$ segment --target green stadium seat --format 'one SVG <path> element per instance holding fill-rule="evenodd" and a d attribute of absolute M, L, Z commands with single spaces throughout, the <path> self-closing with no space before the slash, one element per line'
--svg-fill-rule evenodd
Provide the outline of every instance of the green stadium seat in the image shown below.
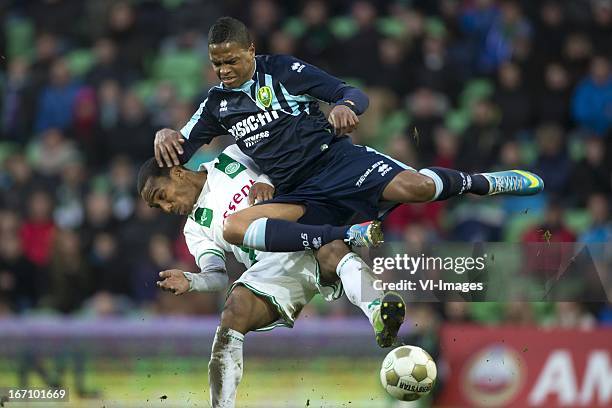
<path fill-rule="evenodd" d="M 525 164 L 529 165 L 533 164 L 537 160 L 538 152 L 538 148 L 535 142 L 531 141 L 524 141 L 520 143 L 520 153 L 521 159 Z"/>
<path fill-rule="evenodd" d="M 384 118 L 379 125 L 375 140 L 376 144 L 375 148 L 384 150 L 384 148 L 394 136 L 403 131 L 408 126 L 410 119 L 407 113 L 402 110 L 396 110 Z"/>
<path fill-rule="evenodd" d="M 591 225 L 592 221 L 590 214 L 585 210 L 577 209 L 573 209 L 565 212 L 564 220 L 567 226 L 572 230 L 578 234 L 585 232 Z"/>
<path fill-rule="evenodd" d="M 157 82 L 153 80 L 141 80 L 136 83 L 132 88 L 142 101 L 146 101 L 150 100 L 153 96 L 155 92 L 157 86 Z"/>
<path fill-rule="evenodd" d="M 1 143 L 0 144 L 0 166 L 2 165 L 8 156 L 19 150 L 19 146 L 15 143 L 9 142 L 3 142 Z"/>
<path fill-rule="evenodd" d="M 444 119 L 445 125 L 448 129 L 458 134 L 462 134 L 467 128 L 470 124 L 471 120 L 470 113 L 466 110 L 459 109 L 448 112 Z"/>
<path fill-rule="evenodd" d="M 475 102 L 484 99 L 488 98 L 492 95 L 494 91 L 494 87 L 493 83 L 489 80 L 485 79 L 475 79 L 468 82 L 464 88 L 460 96 L 460 107 L 464 109 L 468 109 Z"/>
<path fill-rule="evenodd" d="M 506 242 L 520 242 L 522 235 L 531 227 L 541 222 L 541 217 L 534 215 L 521 213 L 520 215 L 516 215 L 509 218 L 505 226 L 503 235 Z"/>
<path fill-rule="evenodd" d="M 440 18 L 431 17 L 426 20 L 425 25 L 425 31 L 427 35 L 437 38 L 445 37 L 447 33 L 446 27 L 444 23 Z"/>
<path fill-rule="evenodd" d="M 568 143 L 569 157 L 574 161 L 580 161 L 585 155 L 584 139 L 578 137 L 574 137 L 569 139 Z"/>
<path fill-rule="evenodd" d="M 356 34 L 358 30 L 357 23 L 350 17 L 342 16 L 332 19 L 330 22 L 330 30 L 337 38 L 342 39 L 346 39 L 350 38 Z"/>
<path fill-rule="evenodd" d="M 286 20 L 286 22 L 283 27 L 283 31 L 289 35 L 295 38 L 299 38 L 303 35 L 306 30 L 306 26 L 304 22 L 300 18 L 296 17 L 291 17 Z"/>
<path fill-rule="evenodd" d="M 206 61 L 196 53 L 190 52 L 177 52 L 158 56 L 153 62 L 152 66 L 153 74 L 153 78 L 159 81 L 164 80 L 169 81 L 175 84 L 181 97 L 186 98 L 192 98 L 199 92 L 202 82 L 202 74 L 203 70 L 206 65 Z"/>
<path fill-rule="evenodd" d="M 71 52 L 66 56 L 66 60 L 71 72 L 75 76 L 80 77 L 86 74 L 93 65 L 95 61 L 94 54 L 90 50 L 84 49 L 79 49 Z"/>
<path fill-rule="evenodd" d="M 31 58 L 34 50 L 34 28 L 32 22 L 26 19 L 16 18 L 8 19 L 9 21 L 4 28 L 4 34 L 6 35 L 7 43 L 7 53 L 9 58 L 22 57 Z"/>
<path fill-rule="evenodd" d="M 405 24 L 401 21 L 393 17 L 385 17 L 377 19 L 376 23 L 376 27 L 378 31 L 383 35 L 389 37 L 394 37 L 396 38 L 403 37 L 407 32 Z"/>

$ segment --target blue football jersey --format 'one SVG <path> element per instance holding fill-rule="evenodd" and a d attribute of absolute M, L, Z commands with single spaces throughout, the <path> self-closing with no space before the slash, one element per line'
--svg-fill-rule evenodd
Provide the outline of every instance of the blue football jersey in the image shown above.
<path fill-rule="evenodd" d="M 216 136 L 228 134 L 232 135 L 240 149 L 254 160 L 264 174 L 268 175 L 279 191 L 303 182 L 314 170 L 315 164 L 328 148 L 334 138 L 333 129 L 319 108 L 318 100 L 330 103 L 338 103 L 349 86 L 340 80 L 313 66 L 291 56 L 279 55 L 260 55 L 256 57 L 254 76 L 239 88 L 227 88 L 221 84 L 210 89 L 207 98 L 190 120 L 180 131 L 186 140 L 183 146 L 185 152 L 182 159 L 186 161 L 203 144 L 207 144 Z"/>

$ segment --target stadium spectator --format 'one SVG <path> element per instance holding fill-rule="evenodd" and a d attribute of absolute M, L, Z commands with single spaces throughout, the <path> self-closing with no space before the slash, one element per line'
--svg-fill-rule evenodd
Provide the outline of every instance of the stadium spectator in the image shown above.
<path fill-rule="evenodd" d="M 19 238 L 16 234 L 8 234 L 2 233 L 0 236 L 0 298 L 8 304 L 14 312 L 20 312 L 37 306 L 41 288 L 43 287 L 45 280 L 36 266 L 23 255 L 22 244 Z"/>
<path fill-rule="evenodd" d="M 55 190 L 55 207 L 53 217 L 56 224 L 61 228 L 77 228 L 82 225 L 84 217 L 84 212 L 83 203 L 86 188 L 85 184 L 87 177 L 86 169 L 84 163 L 80 160 L 76 159 L 63 165 L 60 181 Z"/>
<path fill-rule="evenodd" d="M 54 235 L 49 266 L 48 281 L 45 292 L 41 302 L 45 307 L 51 308 L 65 314 L 76 312 L 82 304 L 93 292 L 93 276 L 88 261 L 84 255 L 79 235 L 74 231 L 59 228 Z"/>
<path fill-rule="evenodd" d="M 63 167 L 69 163 L 79 159 L 81 154 L 73 142 L 66 138 L 65 134 L 60 130 L 56 128 L 52 128 L 45 131 L 38 140 L 34 141 L 29 150 L 29 156 L 34 168 L 39 174 L 45 178 L 47 183 L 54 182 L 61 172 Z"/>
<path fill-rule="evenodd" d="M 154 234 L 148 241 L 148 256 L 144 259 L 140 260 L 136 265 L 131 276 L 131 293 L 135 301 L 141 304 L 145 304 L 153 302 L 159 293 L 155 283 L 157 281 L 159 271 L 170 269 L 177 263 L 173 253 L 171 244 L 167 236 L 158 234 Z"/>
<path fill-rule="evenodd" d="M 589 313 L 585 309 L 580 303 L 574 302 L 555 302 L 555 313 L 553 318 L 545 324 L 568 329 L 572 328 L 586 330 L 593 329 L 596 323 L 595 318 Z"/>
<path fill-rule="evenodd" d="M 124 86 L 136 79 L 136 75 L 129 67 L 123 66 L 118 58 L 118 52 L 117 45 L 109 37 L 98 38 L 93 46 L 94 57 L 95 61 L 85 76 L 85 82 L 93 87 L 98 88 L 106 81 L 117 81 Z"/>
<path fill-rule="evenodd" d="M 576 234 L 566 226 L 563 218 L 565 214 L 564 209 L 557 199 L 553 198 L 549 202 L 544 215 L 544 223 L 529 228 L 522 236 L 523 249 L 521 273 L 539 281 L 544 285 L 557 280 L 564 267 L 568 264 L 569 260 L 574 254 L 573 245 L 550 245 L 550 243 L 571 243 L 576 241 Z"/>
<path fill-rule="evenodd" d="M 435 152 L 434 140 L 431 136 L 434 132 L 435 127 L 439 124 L 446 113 L 449 109 L 449 99 L 442 93 L 438 92 L 426 87 L 420 87 L 407 97 L 407 110 L 412 120 L 407 131 L 407 135 L 414 139 L 414 143 L 423 164 L 431 163 Z M 423 135 L 423 137 L 418 136 Z"/>
<path fill-rule="evenodd" d="M 612 128 L 612 73 L 610 70 L 610 63 L 607 57 L 603 56 L 597 56 L 592 59 L 589 76 L 583 79 L 578 86 L 575 93 L 573 101 L 573 116 L 577 123 L 588 131 L 601 136 L 605 136 L 608 131 Z"/>
<path fill-rule="evenodd" d="M 610 209 L 609 210 L 610 203 L 608 199 L 609 195 L 599 194 L 594 194 L 589 196 L 587 206 L 591 219 L 591 226 L 579 236 L 579 242 L 590 244 L 591 243 L 607 243 L 612 242 L 612 224 L 609 217 Z"/>
<path fill-rule="evenodd" d="M 107 177 L 110 189 L 109 193 L 111 197 L 112 205 L 112 210 L 114 218 L 120 221 L 124 221 L 128 219 L 133 215 L 136 204 L 134 194 L 135 188 L 135 173 L 132 163 L 127 156 L 120 155 L 113 158 Z"/>
<path fill-rule="evenodd" d="M 612 193 L 612 166 L 606 151 L 605 145 L 602 139 L 598 137 L 591 137 L 584 140 L 584 156 L 580 161 L 573 163 L 573 167 L 571 171 L 570 183 L 573 185 L 572 194 L 577 205 L 584 206 L 588 197 L 595 193 L 609 194 Z"/>
<path fill-rule="evenodd" d="M 12 141 L 24 146 L 31 136 L 34 113 L 35 101 L 37 94 L 32 82 L 29 62 L 24 58 L 19 57 L 14 59 L 9 63 L 7 75 L 2 92 L 2 97 L 0 101 L 1 110 L 0 123 L 1 124 L 0 133 L 5 141 Z"/>
<path fill-rule="evenodd" d="M 554 62 L 547 64 L 544 70 L 544 81 L 542 86 L 538 86 L 538 93 L 534 105 L 534 115 L 537 122 L 542 123 L 556 122 L 562 125 L 567 130 L 570 126 L 570 107 L 571 93 L 569 77 L 567 72 L 562 64 Z"/>
<path fill-rule="evenodd" d="M 85 198 L 85 219 L 82 228 L 82 240 L 85 248 L 90 248 L 95 236 L 100 233 L 115 233 L 118 227 L 118 223 L 113 214 L 112 203 L 111 198 L 106 189 L 98 188 L 89 192 Z"/>
<path fill-rule="evenodd" d="M 150 135 L 153 134 L 153 128 L 149 114 L 139 96 L 133 92 L 127 92 L 123 97 L 121 104 L 117 126 L 112 131 L 107 133 L 108 141 L 108 153 L 111 157 L 120 154 L 126 154 L 133 160 L 138 163 L 144 161 L 150 154 Z"/>
<path fill-rule="evenodd" d="M 51 259 L 52 246 L 56 230 L 56 226 L 52 219 L 53 201 L 49 193 L 43 190 L 37 190 L 32 192 L 27 201 L 27 216 L 24 220 L 19 232 L 22 247 L 26 258 L 39 267 L 43 268 L 48 266 Z"/>
<path fill-rule="evenodd" d="M 543 2 L 540 6 L 534 38 L 534 56 L 547 60 L 556 60 L 560 58 L 562 48 L 567 31 L 566 26 L 566 12 L 562 3 L 557 1 L 548 0 Z"/>
<path fill-rule="evenodd" d="M 15 151 L 5 159 L 3 169 L 3 175 L 0 179 L 0 191 L 2 191 L 0 198 L 0 203 L 3 208 L 11 209 L 23 213 L 24 211 L 23 203 L 27 201 L 27 198 L 36 184 L 36 178 L 31 167 L 23 153 L 19 151 Z"/>
<path fill-rule="evenodd" d="M 522 74 L 518 64 L 507 62 L 501 65 L 498 70 L 498 84 L 497 91 L 493 98 L 494 102 L 500 110 L 501 114 L 500 128 L 506 139 L 516 137 L 521 131 L 525 131 L 531 123 L 532 107 L 531 99 L 523 85 Z"/>
<path fill-rule="evenodd" d="M 328 16 L 329 12 L 327 3 L 321 0 L 304 2 L 300 17 L 298 21 L 296 50 L 303 60 L 308 61 L 314 65 L 322 67 L 330 67 L 330 61 L 335 61 L 334 54 L 332 46 L 334 39 L 333 35 L 328 25 Z"/>
<path fill-rule="evenodd" d="M 97 292 L 107 292 L 111 294 L 117 294 L 130 295 L 130 286 L 129 282 L 126 278 L 126 266 L 121 257 L 119 249 L 119 243 L 114 235 L 106 232 L 98 232 L 93 238 L 89 253 L 88 260 L 91 266 L 94 278 L 94 287 Z"/>
<path fill-rule="evenodd" d="M 51 128 L 57 128 L 65 130 L 72 124 L 76 99 L 80 86 L 73 78 L 66 60 L 61 58 L 54 61 L 50 68 L 50 76 L 48 85 L 41 91 L 38 101 L 38 110 L 36 116 L 35 131 L 40 133 Z"/>
<path fill-rule="evenodd" d="M 500 12 L 493 20 L 491 26 L 486 35 L 482 49 L 479 58 L 479 65 L 484 72 L 490 72 L 494 70 L 502 63 L 508 61 L 517 54 L 524 53 L 532 34 L 532 28 L 530 22 L 523 14 L 519 1 L 510 0 L 500 2 Z"/>
<path fill-rule="evenodd" d="M 498 126 L 499 116 L 492 102 L 486 99 L 475 101 L 470 109 L 471 123 L 463 133 L 460 151 L 458 158 L 458 167 L 464 171 L 473 172 L 480 171 L 484 168 L 489 168 L 495 163 L 501 143 L 501 134 Z"/>
<path fill-rule="evenodd" d="M 565 192 L 568 187 L 567 182 L 569 176 L 571 163 L 567 151 L 564 134 L 562 128 L 555 122 L 550 124 L 541 124 L 536 130 L 536 141 L 538 145 L 539 154 L 534 165 L 535 172 L 542 177 L 546 185 L 547 192 L 555 194 L 560 194 Z"/>

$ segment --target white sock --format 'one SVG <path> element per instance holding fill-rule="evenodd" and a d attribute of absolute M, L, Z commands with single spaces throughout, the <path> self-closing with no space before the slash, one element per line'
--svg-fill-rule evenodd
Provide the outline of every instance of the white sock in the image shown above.
<path fill-rule="evenodd" d="M 243 349 L 244 335 L 232 329 L 228 328 L 217 327 L 212 347 L 211 357 L 208 367 L 211 406 L 214 408 L 233 408 L 235 405 L 237 387 L 240 382 L 243 371 Z"/>
<path fill-rule="evenodd" d="M 374 289 L 373 285 L 375 278 L 370 267 L 355 253 L 350 252 L 341 259 L 337 266 L 336 271 L 342 282 L 346 294 L 351 303 L 361 308 L 372 324 L 373 313 L 380 304 L 380 300 L 384 295 L 383 291 L 378 291 Z"/>

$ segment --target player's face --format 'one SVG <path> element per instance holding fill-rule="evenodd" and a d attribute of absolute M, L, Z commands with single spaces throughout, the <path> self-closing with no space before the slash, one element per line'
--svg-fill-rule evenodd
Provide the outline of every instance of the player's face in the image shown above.
<path fill-rule="evenodd" d="M 171 172 L 170 177 L 165 177 L 149 178 L 142 190 L 141 197 L 152 207 L 159 208 L 166 213 L 182 215 L 189 215 L 192 211 L 197 199 L 197 194 L 192 185 L 181 180 L 180 177 Z"/>
<path fill-rule="evenodd" d="M 209 57 L 216 75 L 226 87 L 233 88 L 239 87 L 251 78 L 253 74 L 255 50 L 253 45 L 246 48 L 235 42 L 227 42 L 218 44 L 209 44 Z"/>

